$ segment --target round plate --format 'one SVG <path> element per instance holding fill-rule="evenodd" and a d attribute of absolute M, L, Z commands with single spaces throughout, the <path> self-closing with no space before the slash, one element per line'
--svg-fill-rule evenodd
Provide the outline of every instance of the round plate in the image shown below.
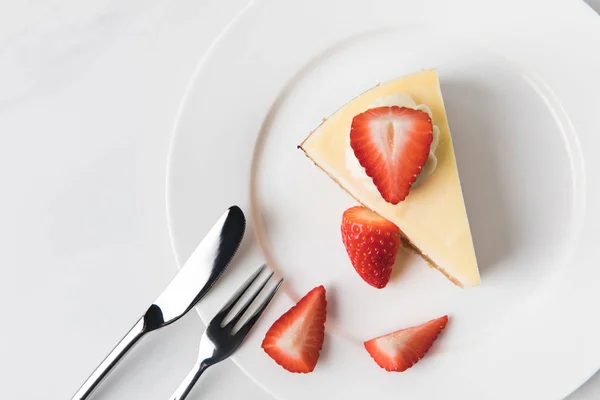
<path fill-rule="evenodd" d="M 245 277 L 263 261 L 286 279 L 284 288 L 233 359 L 249 376 L 279 399 L 333 398 L 426 399 L 447 397 L 469 399 L 541 398 L 562 399 L 600 367 L 600 320 L 594 317 L 600 298 L 600 271 L 594 263 L 600 223 L 598 209 L 600 190 L 598 179 L 586 179 L 586 171 L 600 170 L 597 114 L 600 106 L 600 53 L 594 51 L 600 40 L 600 19 L 583 3 L 571 1 L 417 1 L 375 0 L 367 3 L 342 1 L 288 2 L 254 1 L 229 25 L 199 67 L 185 99 L 173 136 L 169 166 L 168 207 L 173 246 L 180 262 L 185 260 L 215 218 L 230 204 L 239 204 L 249 216 L 249 229 L 240 253 L 222 280 L 197 309 L 207 322 Z M 421 69 L 437 67 L 451 127 L 463 189 L 481 272 L 482 286 L 464 290 L 456 287 L 414 255 L 400 253 L 391 282 L 383 291 L 370 288 L 355 274 L 342 245 L 339 230 L 341 213 L 355 202 L 297 149 L 297 145 L 326 117 L 355 96 L 378 83 Z M 328 304 L 327 335 L 318 365 L 313 374 L 297 375 L 285 371 L 263 353 L 260 343 L 270 324 L 310 289 L 321 284 L 327 288 Z M 425 358 L 405 373 L 386 373 L 374 363 L 362 346 L 362 341 L 446 314 L 452 320 Z"/>

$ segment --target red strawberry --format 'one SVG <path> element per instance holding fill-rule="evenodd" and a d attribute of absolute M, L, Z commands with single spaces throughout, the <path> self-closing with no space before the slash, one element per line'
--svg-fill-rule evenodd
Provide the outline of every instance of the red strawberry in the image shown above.
<path fill-rule="evenodd" d="M 380 367 L 388 371 L 402 372 L 416 364 L 425 354 L 429 349 L 439 334 L 446 325 L 448 320 L 448 315 L 432 320 L 421 325 L 404 329 L 364 342 L 364 346 L 371 356 Z"/>
<path fill-rule="evenodd" d="M 277 320 L 268 331 L 262 343 L 262 348 L 275 362 L 290 372 L 303 373 L 308 373 L 313 371 L 317 363 L 324 339 L 324 326 L 326 319 L 326 292 L 324 286 L 318 286 L 305 295 L 300 301 Z"/>
<path fill-rule="evenodd" d="M 427 160 L 433 138 L 432 131 L 433 127 L 431 119 L 428 114 L 422 111 L 404 107 L 393 106 L 373 108 L 353 117 L 350 134 L 350 143 L 356 157 L 374 183 L 384 200 L 392 204 L 397 204 L 405 199 L 416 177 Z"/>
<path fill-rule="evenodd" d="M 360 206 L 356 206 L 344 211 L 341 228 L 342 239 L 353 266 L 363 280 L 372 286 L 378 288 L 385 287 L 390 278 L 394 262 L 400 246 L 400 231 L 397 226 L 367 208 Z"/>

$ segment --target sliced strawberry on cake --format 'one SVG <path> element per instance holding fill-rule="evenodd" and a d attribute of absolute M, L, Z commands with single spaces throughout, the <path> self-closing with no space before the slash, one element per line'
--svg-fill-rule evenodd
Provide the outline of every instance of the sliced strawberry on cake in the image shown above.
<path fill-rule="evenodd" d="M 433 137 L 433 126 L 430 115 L 423 111 L 405 107 L 392 106 L 372 108 L 354 117 L 352 121 L 350 135 L 350 144 L 356 157 L 368 176 L 372 178 L 373 182 L 382 196 L 388 203 L 397 204 L 405 199 L 410 189 L 428 158 Z"/>
<path fill-rule="evenodd" d="M 305 295 L 300 301 L 277 320 L 267 332 L 262 344 L 264 351 L 278 364 L 288 371 L 298 373 L 309 373 L 313 371 L 317 363 L 324 339 L 324 326 L 326 319 L 326 292 L 324 286 L 318 286 Z"/>
<path fill-rule="evenodd" d="M 361 206 L 357 206 L 344 211 L 341 228 L 342 238 L 352 265 L 363 280 L 375 288 L 382 288 L 386 286 L 390 278 L 392 270 L 400 245 L 400 231 L 398 227 L 367 208 Z"/>
<path fill-rule="evenodd" d="M 406 370 L 418 362 L 428 351 L 439 334 L 444 328 L 449 320 L 447 315 L 440 318 L 432 320 L 421 325 L 404 329 L 382 336 L 364 342 L 365 348 L 377 364 L 382 368 L 388 371 L 401 372 Z"/>

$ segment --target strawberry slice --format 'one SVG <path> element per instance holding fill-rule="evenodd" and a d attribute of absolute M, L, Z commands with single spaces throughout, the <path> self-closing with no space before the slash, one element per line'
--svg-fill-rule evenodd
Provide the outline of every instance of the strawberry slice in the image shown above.
<path fill-rule="evenodd" d="M 305 295 L 300 301 L 277 320 L 268 331 L 262 343 L 262 348 L 274 361 L 288 371 L 298 373 L 309 373 L 313 371 L 317 363 L 324 339 L 324 326 L 326 319 L 326 292 L 324 286 L 318 286 Z"/>
<path fill-rule="evenodd" d="M 402 372 L 416 364 L 425 354 L 429 349 L 439 334 L 447 324 L 448 315 L 432 320 L 421 325 L 401 330 L 364 342 L 364 346 L 371 356 L 380 367 L 388 371 Z"/>
<path fill-rule="evenodd" d="M 392 204 L 397 204 L 405 199 L 411 187 L 427 160 L 433 138 L 432 131 L 433 127 L 431 119 L 428 114 L 422 111 L 404 107 L 392 106 L 372 108 L 354 117 L 351 125 L 350 138 L 350 144 L 356 157 L 374 183 L 384 200 Z"/>
<path fill-rule="evenodd" d="M 400 246 L 400 231 L 397 226 L 367 208 L 360 206 L 356 206 L 344 211 L 341 228 L 342 239 L 353 266 L 362 279 L 370 285 L 376 288 L 382 288 L 386 286 L 390 278 L 394 262 Z"/>

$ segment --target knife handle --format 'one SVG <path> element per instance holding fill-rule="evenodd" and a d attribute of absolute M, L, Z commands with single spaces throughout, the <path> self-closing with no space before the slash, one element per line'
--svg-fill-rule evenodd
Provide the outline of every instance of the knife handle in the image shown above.
<path fill-rule="evenodd" d="M 99 384 L 119 362 L 123 357 L 139 340 L 148 330 L 145 324 L 144 318 L 141 318 L 122 339 L 83 384 L 71 400 L 83 400 L 88 398 L 93 391 Z"/>

